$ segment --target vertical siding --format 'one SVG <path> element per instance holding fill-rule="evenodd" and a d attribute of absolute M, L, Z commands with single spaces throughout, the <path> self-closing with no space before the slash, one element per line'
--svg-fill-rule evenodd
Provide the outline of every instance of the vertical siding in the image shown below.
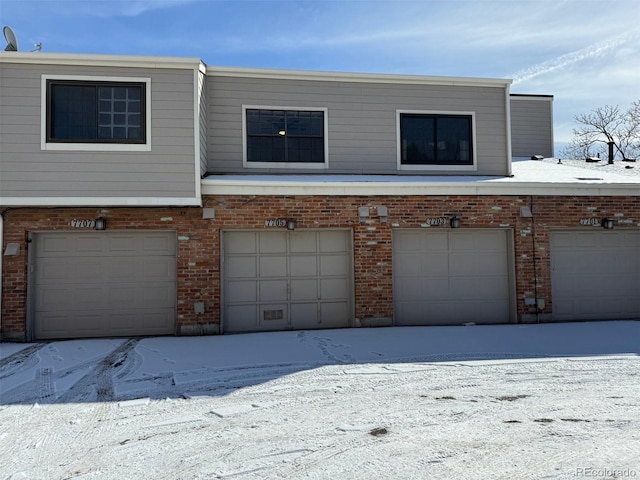
<path fill-rule="evenodd" d="M 194 198 L 196 191 L 195 177 L 194 112 L 194 78 L 192 69 L 153 69 L 145 68 L 11 64 L 4 60 L 0 73 L 0 149 L 0 189 L 3 197 L 110 197 L 159 197 Z M 41 150 L 41 79 L 43 74 L 151 78 L 151 151 L 139 152 L 128 152 Z"/>
<path fill-rule="evenodd" d="M 508 174 L 506 109 L 504 88 L 488 87 L 416 85 L 284 79 L 268 79 L 218 76 L 211 74 L 207 80 L 208 122 L 208 171 L 216 173 L 237 172 L 252 172 L 242 167 L 242 105 L 253 105 L 299 107 L 326 107 L 328 112 L 329 170 L 314 170 L 321 173 L 383 174 L 407 173 L 397 171 L 396 110 L 416 110 L 476 112 L 476 148 L 478 168 L 476 175 L 503 175 Z M 259 169 L 260 173 L 296 172 L 296 169 Z M 429 171 L 429 174 L 452 173 Z M 315 171 L 299 170 L 297 172 L 310 173 Z"/>
<path fill-rule="evenodd" d="M 554 153 L 553 138 L 552 97 L 544 96 L 537 97 L 529 96 L 523 97 L 511 96 L 511 121 L 512 143 L 512 153 L 514 157 L 530 157 L 534 155 L 542 155 L 546 157 L 552 157 Z"/>
<path fill-rule="evenodd" d="M 198 91 L 199 125 L 200 127 L 199 138 L 200 168 L 200 175 L 203 176 L 207 171 L 208 166 L 207 163 L 207 107 L 206 84 L 206 74 L 202 72 L 198 72 Z"/>

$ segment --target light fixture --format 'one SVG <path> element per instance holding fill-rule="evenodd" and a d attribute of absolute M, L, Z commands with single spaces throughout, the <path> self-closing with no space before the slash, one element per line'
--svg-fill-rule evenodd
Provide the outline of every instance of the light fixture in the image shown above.
<path fill-rule="evenodd" d="M 100 231 L 106 230 L 106 225 L 107 221 L 106 218 L 100 217 L 95 220 L 95 230 L 99 230 Z"/>
<path fill-rule="evenodd" d="M 287 135 L 286 134 L 286 131 L 284 130 L 280 130 L 279 132 L 278 130 L 278 135 L 283 136 Z"/>
<path fill-rule="evenodd" d="M 614 227 L 614 220 L 609 218 L 604 218 L 601 220 L 601 224 L 604 229 L 613 229 Z"/>
<path fill-rule="evenodd" d="M 291 219 L 287 221 L 287 230 L 292 231 L 294 231 L 295 230 L 297 226 L 297 222 L 295 220 Z"/>
<path fill-rule="evenodd" d="M 461 224 L 461 222 L 460 218 L 456 215 L 454 215 L 454 216 L 450 218 L 450 224 L 451 228 L 460 228 Z"/>

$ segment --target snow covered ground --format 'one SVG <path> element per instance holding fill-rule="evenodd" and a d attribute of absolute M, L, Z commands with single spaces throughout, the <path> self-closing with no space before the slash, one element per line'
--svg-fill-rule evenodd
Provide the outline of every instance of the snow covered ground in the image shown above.
<path fill-rule="evenodd" d="M 510 326 L 418 327 L 305 331 L 209 337 L 81 340 L 31 344 L 0 344 L 0 479 L 212 479 L 430 479 L 523 479 L 640 478 L 640 321 Z"/>

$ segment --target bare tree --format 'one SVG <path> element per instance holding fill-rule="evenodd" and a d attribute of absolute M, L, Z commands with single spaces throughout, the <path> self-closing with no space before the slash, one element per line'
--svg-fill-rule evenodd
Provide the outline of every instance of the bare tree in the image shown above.
<path fill-rule="evenodd" d="M 581 158 L 599 156 L 608 157 L 608 143 L 613 144 L 614 158 L 621 159 L 635 158 L 640 152 L 640 100 L 635 100 L 627 111 L 623 111 L 617 106 L 606 105 L 595 110 L 590 113 L 575 115 L 574 120 L 580 125 L 573 129 L 574 137 L 570 143 L 563 151 L 563 156 L 571 158 Z"/>

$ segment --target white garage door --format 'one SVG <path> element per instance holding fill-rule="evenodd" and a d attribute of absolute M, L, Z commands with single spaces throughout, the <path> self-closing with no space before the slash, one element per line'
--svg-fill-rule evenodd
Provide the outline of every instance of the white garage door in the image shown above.
<path fill-rule="evenodd" d="M 224 259 L 223 275 L 224 279 L 224 308 L 223 327 L 225 332 L 260 331 L 290 329 L 336 328 L 350 327 L 353 314 L 352 299 L 353 293 L 351 239 L 350 230 L 322 230 L 318 231 L 298 231 L 224 232 L 223 237 Z"/>
<path fill-rule="evenodd" d="M 36 339 L 172 334 L 175 330 L 176 308 L 176 232 L 52 232 L 34 234 L 32 265 L 33 318 Z"/>
<path fill-rule="evenodd" d="M 394 317 L 396 325 L 436 325 L 459 324 L 468 322 L 483 323 L 505 323 L 511 320 L 512 290 L 509 231 L 500 229 L 485 230 L 479 229 L 435 230 L 394 230 L 393 235 L 393 265 Z"/>
<path fill-rule="evenodd" d="M 558 321 L 579 320 L 626 319 L 640 319 L 640 230 L 600 230 L 598 231 L 560 231 L 551 233 L 552 301 L 552 318 Z"/>

